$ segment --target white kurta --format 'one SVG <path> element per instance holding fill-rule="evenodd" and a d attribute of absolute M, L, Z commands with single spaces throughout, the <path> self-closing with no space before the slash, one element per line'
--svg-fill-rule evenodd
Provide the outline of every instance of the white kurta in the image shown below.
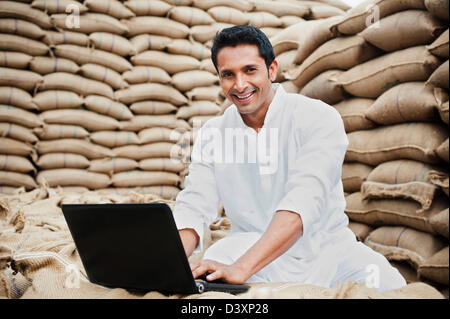
<path fill-rule="evenodd" d="M 287 94 L 281 85 L 274 84 L 277 91 L 267 112 L 263 127 L 258 132 L 246 126 L 234 105 L 230 106 L 222 116 L 209 120 L 199 131 L 192 152 L 192 161 L 185 182 L 185 188 L 177 197 L 174 212 L 174 216 L 178 229 L 193 228 L 200 237 L 200 245 L 196 251 L 201 250 L 204 231 L 217 216 L 217 209 L 220 199 L 232 224 L 230 233 L 207 250 L 204 258 L 230 263 L 238 258 L 264 233 L 276 211 L 281 210 L 293 211 L 300 215 L 303 223 L 303 234 L 289 250 L 254 276 L 251 281 L 291 281 L 330 286 L 339 266 L 339 257 L 357 244 L 354 234 L 348 227 L 348 218 L 344 212 L 346 203 L 341 180 L 341 171 L 348 141 L 340 114 L 332 107 L 320 101 L 297 94 Z"/>

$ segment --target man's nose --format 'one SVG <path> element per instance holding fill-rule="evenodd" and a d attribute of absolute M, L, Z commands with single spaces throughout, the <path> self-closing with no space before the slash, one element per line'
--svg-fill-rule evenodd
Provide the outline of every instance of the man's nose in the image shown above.
<path fill-rule="evenodd" d="M 235 84 L 235 89 L 239 92 L 244 92 L 247 86 L 247 82 L 244 76 L 240 74 L 237 74 Z"/>

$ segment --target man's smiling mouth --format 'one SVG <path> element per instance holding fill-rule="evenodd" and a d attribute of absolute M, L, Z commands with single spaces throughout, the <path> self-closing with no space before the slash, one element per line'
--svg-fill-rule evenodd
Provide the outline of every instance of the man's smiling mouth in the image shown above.
<path fill-rule="evenodd" d="M 233 95 L 239 102 L 244 103 L 248 102 L 252 98 L 256 91 L 257 90 L 253 90 L 253 91 L 242 94 L 233 94 Z"/>

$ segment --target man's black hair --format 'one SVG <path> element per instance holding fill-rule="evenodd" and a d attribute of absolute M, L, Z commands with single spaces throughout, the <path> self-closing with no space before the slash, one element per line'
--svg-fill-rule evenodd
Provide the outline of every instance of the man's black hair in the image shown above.
<path fill-rule="evenodd" d="M 225 47 L 233 47 L 244 44 L 252 44 L 257 46 L 261 57 L 263 58 L 268 69 L 274 60 L 275 56 L 273 48 L 267 36 L 259 29 L 255 27 L 246 25 L 240 25 L 224 29 L 215 36 L 211 52 L 211 58 L 216 69 L 218 72 L 217 60 L 217 56 L 220 50 Z"/>

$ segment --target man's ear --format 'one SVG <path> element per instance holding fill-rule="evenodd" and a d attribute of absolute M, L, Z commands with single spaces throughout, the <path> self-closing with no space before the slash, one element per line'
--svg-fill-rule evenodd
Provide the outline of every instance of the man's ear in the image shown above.
<path fill-rule="evenodd" d="M 273 83 L 277 78 L 278 66 L 279 68 L 278 63 L 275 59 L 270 66 L 268 72 L 269 70 L 269 78 Z"/>

